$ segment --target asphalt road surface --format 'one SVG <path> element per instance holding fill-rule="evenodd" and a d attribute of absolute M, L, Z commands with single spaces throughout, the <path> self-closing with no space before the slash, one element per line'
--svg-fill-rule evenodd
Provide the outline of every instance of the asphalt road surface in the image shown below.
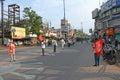
<path fill-rule="evenodd" d="M 61 46 L 57 46 L 57 52 L 53 52 L 53 47 L 46 47 L 45 52 L 45 56 L 42 56 L 41 53 L 41 47 L 39 46 L 27 47 L 16 49 L 16 62 L 9 62 L 10 57 L 7 52 L 7 50 L 1 50 L 0 53 L 0 80 L 120 80 L 120 66 L 116 65 L 110 65 L 101 59 L 100 62 L 100 66 L 96 67 L 92 66 L 94 64 L 94 60 L 92 48 L 90 44 L 91 43 L 85 43 L 85 42 L 82 44 L 78 42 L 73 46 L 69 47 L 65 47 L 64 51 L 63 49 L 62 51 Z"/>

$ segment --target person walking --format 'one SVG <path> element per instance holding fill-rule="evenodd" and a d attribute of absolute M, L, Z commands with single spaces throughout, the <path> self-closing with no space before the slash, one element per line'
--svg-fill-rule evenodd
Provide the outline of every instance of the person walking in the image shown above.
<path fill-rule="evenodd" d="M 57 42 L 55 38 L 54 40 L 53 38 L 52 43 L 54 47 L 53 52 L 56 52 Z"/>
<path fill-rule="evenodd" d="M 45 48 L 45 43 L 43 39 L 41 43 L 42 49 L 42 56 L 44 56 Z"/>
<path fill-rule="evenodd" d="M 13 41 L 14 40 L 11 40 L 8 47 L 8 53 L 9 53 L 11 58 L 10 61 L 10 62 L 14 61 L 15 63 L 15 45 Z"/>
<path fill-rule="evenodd" d="M 64 50 L 65 43 L 64 39 L 61 39 L 62 50 L 63 48 Z"/>
<path fill-rule="evenodd" d="M 70 47 L 72 43 L 71 39 L 69 37 L 68 42 L 68 47 Z"/>

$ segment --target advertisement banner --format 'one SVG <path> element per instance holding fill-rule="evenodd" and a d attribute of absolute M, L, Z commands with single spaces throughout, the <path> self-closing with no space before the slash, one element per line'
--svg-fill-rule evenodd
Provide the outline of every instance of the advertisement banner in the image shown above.
<path fill-rule="evenodd" d="M 11 28 L 12 38 L 17 38 L 15 39 L 24 38 L 26 36 L 25 33 L 25 28 L 17 27 L 12 26 Z"/>

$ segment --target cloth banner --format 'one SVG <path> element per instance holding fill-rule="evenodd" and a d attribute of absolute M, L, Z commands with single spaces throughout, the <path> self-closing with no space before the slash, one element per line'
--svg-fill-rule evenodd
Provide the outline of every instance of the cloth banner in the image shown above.
<path fill-rule="evenodd" d="M 103 47 L 103 43 L 102 39 L 97 40 L 94 44 L 94 50 L 98 57 L 99 56 L 100 56 L 102 52 Z"/>
<path fill-rule="evenodd" d="M 43 39 L 42 35 L 40 33 L 39 38 L 39 40 L 42 41 Z"/>

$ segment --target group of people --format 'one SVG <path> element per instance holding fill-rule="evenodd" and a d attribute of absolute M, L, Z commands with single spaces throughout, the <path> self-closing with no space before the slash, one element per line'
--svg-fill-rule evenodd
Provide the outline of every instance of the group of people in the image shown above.
<path fill-rule="evenodd" d="M 64 50 L 65 45 L 67 44 L 69 48 L 71 45 L 74 45 L 76 41 L 75 39 L 73 40 L 70 39 L 70 38 L 66 40 L 65 40 L 63 37 L 60 41 L 62 49 Z M 53 52 L 56 52 L 56 48 L 58 44 L 57 45 L 57 40 L 53 38 L 52 40 L 52 44 L 54 48 L 53 47 Z M 42 50 L 42 54 L 44 57 L 44 50 L 46 45 L 46 41 L 44 40 L 41 41 Z"/>
<path fill-rule="evenodd" d="M 15 54 L 15 45 L 13 41 L 14 40 L 10 40 L 9 42 L 8 49 L 8 53 L 10 56 L 10 62 L 15 62 L 16 61 Z M 44 40 L 42 40 L 41 42 L 42 52 L 43 57 L 45 54 L 44 55 L 46 44 Z M 53 52 L 56 52 L 56 48 L 58 44 L 57 45 L 57 41 L 58 40 L 54 39 L 52 40 L 52 44 L 54 48 L 53 47 Z M 65 40 L 63 39 L 61 39 L 62 50 L 63 49 L 64 49 L 65 44 Z"/>
<path fill-rule="evenodd" d="M 52 42 L 53 48 L 53 52 L 56 52 L 56 48 L 58 44 L 56 39 L 53 39 Z M 41 43 L 42 51 L 42 55 L 44 56 L 45 49 L 46 45 L 46 43 L 43 39 Z M 65 44 L 65 40 L 63 39 L 61 39 L 62 50 L 63 49 L 64 49 Z"/>

